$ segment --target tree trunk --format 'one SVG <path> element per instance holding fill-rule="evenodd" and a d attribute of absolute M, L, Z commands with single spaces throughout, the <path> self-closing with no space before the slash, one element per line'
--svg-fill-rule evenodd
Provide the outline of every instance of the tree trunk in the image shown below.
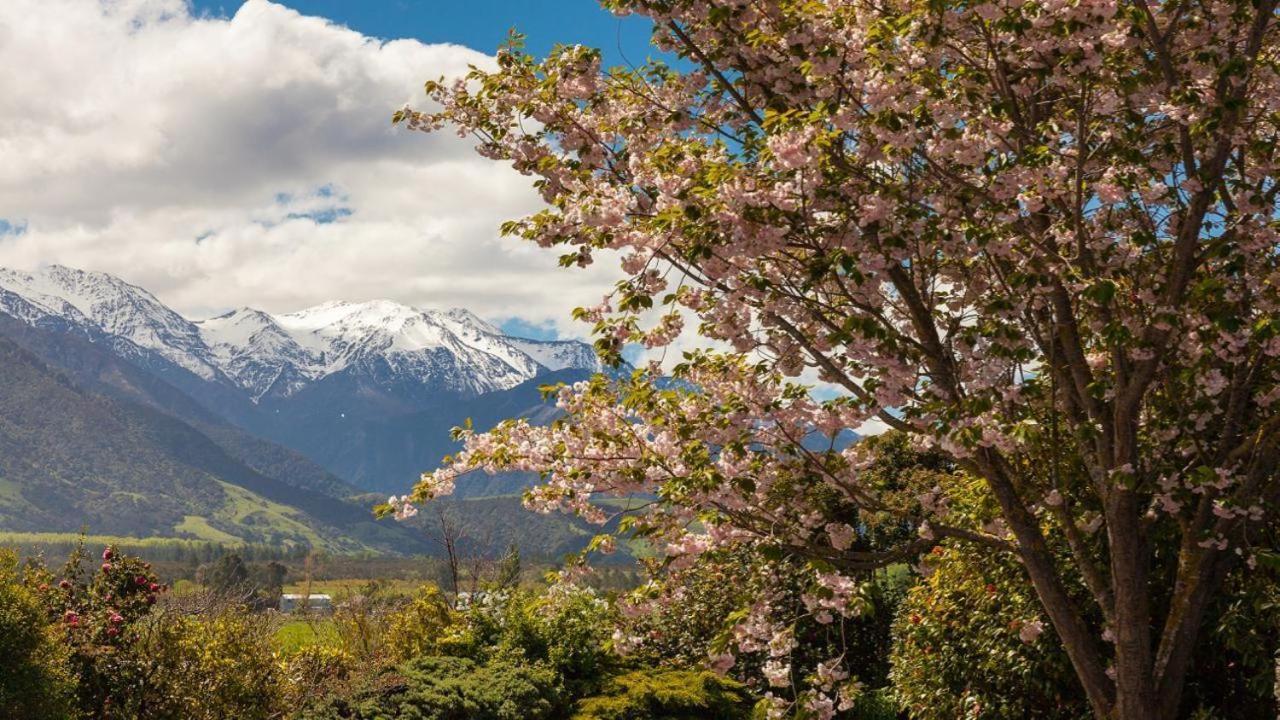
<path fill-rule="evenodd" d="M 1116 694 L 1115 717 L 1119 720 L 1157 720 L 1150 604 L 1148 596 L 1149 557 L 1146 539 L 1142 530 L 1139 502 L 1134 492 L 1116 487 L 1109 502 L 1107 522 L 1111 553 L 1112 579 L 1115 589 L 1115 672 Z"/>

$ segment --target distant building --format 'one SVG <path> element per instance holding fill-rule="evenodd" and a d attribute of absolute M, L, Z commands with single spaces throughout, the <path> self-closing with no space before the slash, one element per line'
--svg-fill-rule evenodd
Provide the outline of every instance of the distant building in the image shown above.
<path fill-rule="evenodd" d="M 329 614 L 332 610 L 332 598 L 326 594 L 313 594 L 309 595 L 299 594 L 282 594 L 280 598 L 279 609 L 283 613 L 293 613 L 303 610 L 323 614 Z"/>

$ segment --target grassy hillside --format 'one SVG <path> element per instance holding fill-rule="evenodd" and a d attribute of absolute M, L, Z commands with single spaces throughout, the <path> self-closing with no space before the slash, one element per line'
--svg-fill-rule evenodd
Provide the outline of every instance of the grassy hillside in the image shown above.
<path fill-rule="evenodd" d="M 0 531 L 72 533 L 85 529 L 94 534 L 122 537 L 185 537 L 231 543 L 310 544 L 334 551 L 355 552 L 374 548 L 407 551 L 422 549 L 412 534 L 389 523 L 376 523 L 365 506 L 342 502 L 314 490 L 294 487 L 249 468 L 192 426 L 150 407 L 87 390 L 6 338 L 0 336 Z"/>

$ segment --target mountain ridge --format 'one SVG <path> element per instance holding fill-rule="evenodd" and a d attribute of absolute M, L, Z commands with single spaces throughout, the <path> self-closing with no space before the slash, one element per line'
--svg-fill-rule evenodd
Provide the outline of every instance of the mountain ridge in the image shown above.
<path fill-rule="evenodd" d="M 479 428 L 501 420 L 493 410 L 546 417 L 548 411 L 535 389 L 546 382 L 574 381 L 602 369 L 591 345 L 575 341 L 511 337 L 466 309 L 427 310 L 385 299 L 359 302 L 335 300 L 294 312 L 274 314 L 245 306 L 202 320 L 188 320 L 146 290 L 110 275 L 53 265 L 31 272 L 0 269 L 0 330 L 91 389 L 157 409 L 193 427 L 247 466 L 299 488 L 314 489 L 339 498 L 363 491 L 402 492 L 455 448 L 447 430 L 471 417 Z M 508 492 L 524 483 L 513 478 L 496 484 Z"/>
<path fill-rule="evenodd" d="M 406 380 L 465 397 L 510 388 L 545 372 L 570 368 L 597 371 L 601 366 L 588 344 L 570 340 L 543 341 L 509 336 L 464 308 L 423 309 L 389 300 L 333 301 L 289 313 L 273 314 L 246 306 L 203 320 L 188 320 L 146 290 L 109 274 L 51 265 L 29 273 L 0 268 L 0 311 L 32 325 L 64 324 L 92 338 L 100 336 L 132 344 L 131 353 L 143 357 L 153 353 L 207 382 L 227 384 L 241 391 L 257 404 L 267 398 L 286 398 L 323 379 L 354 367 L 387 376 L 388 381 Z"/>

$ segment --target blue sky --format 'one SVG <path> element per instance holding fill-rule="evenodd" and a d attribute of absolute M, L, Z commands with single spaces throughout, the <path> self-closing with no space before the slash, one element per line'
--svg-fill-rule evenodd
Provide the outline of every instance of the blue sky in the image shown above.
<path fill-rule="evenodd" d="M 509 30 L 514 29 L 526 36 L 527 50 L 542 57 L 557 43 L 576 43 L 599 48 L 604 54 L 606 65 L 640 64 L 654 52 L 649 43 L 651 22 L 634 16 L 618 17 L 606 11 L 594 0 L 363 0 L 276 0 L 282 4 L 308 15 L 324 17 L 367 35 L 384 39 L 411 38 L 428 43 L 451 42 L 489 53 L 505 42 Z M 509 318 L 501 323 L 503 331 L 526 337 L 549 339 L 558 336 L 557 328 L 551 323 L 535 324 L 519 318 Z M 222 0 L 196 0 L 192 3 L 195 13 L 226 17 L 233 14 L 242 2 Z"/>
<path fill-rule="evenodd" d="M 463 307 L 513 332 L 535 337 L 588 335 L 589 326 L 572 320 L 572 308 L 597 304 L 620 278 L 616 262 L 565 271 L 558 264 L 559 251 L 499 236 L 501 222 L 535 212 L 543 205 L 529 178 L 474 152 L 470 139 L 448 131 L 426 135 L 390 125 L 397 108 L 425 104 L 424 80 L 463 77 L 470 65 L 485 65 L 513 27 L 528 35 L 528 51 L 541 57 L 558 42 L 600 47 L 608 65 L 642 63 L 652 54 L 648 19 L 615 16 L 586 0 L 0 0 L 0 66 L 24 68 L 6 89 L 24 102 L 0 104 L 0 126 L 13 130 L 0 179 L 0 267 L 31 269 L 52 263 L 113 274 L 147 289 L 187 317 L 204 319 L 243 305 L 281 314 L 334 300 L 388 299 L 424 308 Z M 365 37 L 402 42 L 364 42 Z"/>
<path fill-rule="evenodd" d="M 505 41 L 508 30 L 514 28 L 527 36 L 528 50 L 541 57 L 557 43 L 581 44 L 599 48 L 604 52 L 606 65 L 640 64 L 653 52 L 648 43 L 651 25 L 647 19 L 631 16 L 619 18 L 602 9 L 595 0 L 277 0 L 282 4 L 308 15 L 324 17 L 367 35 L 385 39 L 412 38 L 428 43 L 447 42 L 460 44 L 489 54 Z M 193 0 L 194 13 L 230 17 L 243 0 Z"/>

